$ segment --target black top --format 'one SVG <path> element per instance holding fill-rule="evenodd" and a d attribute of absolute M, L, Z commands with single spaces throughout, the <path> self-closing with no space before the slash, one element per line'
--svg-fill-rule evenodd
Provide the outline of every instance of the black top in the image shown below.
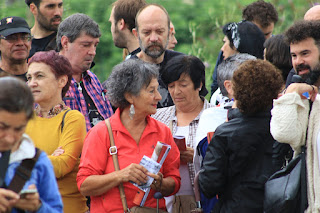
<path fill-rule="evenodd" d="M 9 149 L 8 151 L 0 152 L 0 188 L 6 188 L 5 181 L 4 181 L 6 174 L 7 169 L 9 164 L 9 160 L 11 151 Z"/>
<path fill-rule="evenodd" d="M 169 50 L 166 50 L 164 54 L 164 58 L 162 62 L 159 64 L 158 65 L 160 66 L 159 75 L 159 80 L 158 78 L 159 86 L 159 92 L 162 97 L 162 98 L 158 103 L 157 108 L 169 107 L 170 106 L 174 105 L 173 101 L 168 91 L 167 87 L 164 83 L 161 77 L 162 74 L 165 66 L 168 61 L 175 56 L 183 54 L 183 53 L 178 52 Z M 131 56 L 132 59 L 136 59 L 139 58 L 135 55 Z"/>
<path fill-rule="evenodd" d="M 0 76 L 2 72 L 3 73 L 7 73 L 9 75 L 15 76 L 26 82 L 27 82 L 26 72 L 25 74 L 15 75 L 13 75 L 7 72 L 0 68 Z"/>
<path fill-rule="evenodd" d="M 37 52 L 42 51 L 56 50 L 57 45 L 56 44 L 56 31 L 48 36 L 40 39 L 32 39 L 32 43 L 31 48 L 29 55 L 29 59 L 30 58 Z"/>
<path fill-rule="evenodd" d="M 199 185 L 204 194 L 208 197 L 213 197 L 218 193 L 219 199 L 212 212 L 230 213 L 235 212 L 239 213 L 256 212 L 263 212 L 264 185 L 267 180 L 279 167 L 273 164 L 273 149 L 275 141 L 270 132 L 270 124 L 271 114 L 270 110 L 264 112 L 258 113 L 253 116 L 247 116 L 243 114 L 237 109 L 232 111 L 232 116 L 228 116 L 231 120 L 219 126 L 216 130 L 213 138 L 208 147 L 205 158 L 203 162 L 203 169 L 199 177 Z"/>
<path fill-rule="evenodd" d="M 88 116 L 90 120 L 91 127 L 95 126 L 98 122 L 103 121 L 104 119 L 101 115 L 97 109 L 97 108 L 89 95 L 86 90 L 82 81 L 81 81 L 79 86 L 81 87 L 81 90 L 85 100 L 87 106 L 88 112 Z"/>

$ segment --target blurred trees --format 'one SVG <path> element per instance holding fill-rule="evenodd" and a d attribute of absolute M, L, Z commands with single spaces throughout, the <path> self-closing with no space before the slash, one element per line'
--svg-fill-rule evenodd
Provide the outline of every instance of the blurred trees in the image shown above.
<path fill-rule="evenodd" d="M 217 55 L 222 45 L 222 41 L 223 35 L 221 29 L 223 25 L 229 22 L 241 20 L 242 9 L 255 0 L 230 0 L 226 1 L 216 0 L 147 0 L 147 2 L 158 3 L 162 5 L 168 10 L 171 19 L 175 26 L 178 43 L 175 50 L 188 54 L 196 55 L 204 61 L 208 65 L 206 77 L 207 81 L 207 88 L 210 89 L 211 78 Z M 113 66 L 122 61 L 122 50 L 118 48 L 114 47 L 110 30 L 110 24 L 108 21 L 111 10 L 111 5 L 114 0 L 64 0 L 64 18 L 76 12 L 84 13 L 90 16 L 99 24 L 102 34 L 95 59 L 96 65 L 93 70 L 98 76 L 102 82 L 108 78 Z M 279 22 L 276 24 L 274 34 L 278 34 L 284 32 L 294 21 L 302 18 L 307 9 L 311 7 L 314 2 L 313 0 L 265 0 L 275 5 L 279 14 Z M 1 18 L 8 16 L 20 16 L 26 18 L 31 28 L 33 24 L 33 17 L 23 0 L 0 0 L 0 10 Z"/>

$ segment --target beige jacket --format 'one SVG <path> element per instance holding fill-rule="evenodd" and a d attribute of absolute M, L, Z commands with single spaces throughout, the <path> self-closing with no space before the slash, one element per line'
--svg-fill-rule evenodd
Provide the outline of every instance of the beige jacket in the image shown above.
<path fill-rule="evenodd" d="M 301 151 L 300 147 L 305 144 L 307 148 L 306 155 L 307 173 L 308 195 L 309 208 L 304 212 L 311 213 L 320 212 L 320 173 L 318 156 L 317 145 L 317 139 L 320 128 L 320 96 L 318 95 L 312 107 L 309 122 L 308 121 L 309 104 L 308 100 L 302 100 L 297 93 L 288 93 L 276 100 L 274 100 L 274 105 L 272 110 L 271 129 L 271 133 L 276 140 L 282 143 L 286 143 L 291 145 L 295 152 L 295 156 Z M 307 127 L 308 125 L 308 135 L 307 144 L 305 141 L 305 136 Z"/>

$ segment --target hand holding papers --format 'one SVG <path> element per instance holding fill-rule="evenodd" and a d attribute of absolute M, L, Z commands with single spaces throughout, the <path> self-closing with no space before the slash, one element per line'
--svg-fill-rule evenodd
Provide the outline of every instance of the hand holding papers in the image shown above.
<path fill-rule="evenodd" d="M 157 142 L 157 144 L 151 157 L 151 158 L 145 156 L 144 155 L 139 164 L 145 167 L 148 171 L 149 172 L 157 175 L 168 154 L 171 148 L 171 146 L 161 142 Z M 155 179 L 149 176 L 148 179 L 147 183 L 146 183 L 142 185 L 138 185 L 134 183 L 132 183 L 140 189 L 137 194 L 139 195 L 137 196 L 141 196 L 141 193 L 144 192 L 144 195 L 141 201 L 138 205 L 143 206 L 147 198 L 150 191 L 150 186 L 154 180 Z"/>

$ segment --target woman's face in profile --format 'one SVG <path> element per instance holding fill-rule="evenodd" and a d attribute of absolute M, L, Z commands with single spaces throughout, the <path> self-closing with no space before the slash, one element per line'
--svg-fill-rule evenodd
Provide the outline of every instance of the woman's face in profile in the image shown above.
<path fill-rule="evenodd" d="M 223 41 L 224 43 L 221 49 L 222 52 L 223 50 L 223 53 L 224 59 L 228 58 L 228 57 L 233 55 L 237 53 L 238 53 L 238 52 L 235 47 L 231 48 L 230 45 L 230 41 L 227 36 L 224 36 Z"/>
<path fill-rule="evenodd" d="M 52 101 L 56 101 L 59 96 L 61 97 L 62 88 L 64 87 L 65 83 L 61 82 L 60 78 L 57 79 L 52 71 L 50 66 L 44 63 L 33 62 L 29 66 L 27 74 L 28 85 L 31 89 L 35 102 L 41 105 L 43 103 L 51 103 Z"/>
<path fill-rule="evenodd" d="M 176 107 L 180 107 L 185 106 L 191 103 L 199 98 L 199 88 L 194 89 L 194 84 L 189 75 L 183 73 L 178 80 L 168 84 L 168 90 L 171 96 Z"/>
<path fill-rule="evenodd" d="M 158 79 L 154 78 L 147 87 L 143 87 L 140 91 L 140 94 L 137 96 L 133 96 L 132 98 L 135 111 L 136 114 L 142 114 L 146 116 L 148 115 L 155 114 L 157 110 L 157 105 L 158 103 L 161 99 L 162 98 L 158 90 L 158 85 L 159 87 Z"/>

